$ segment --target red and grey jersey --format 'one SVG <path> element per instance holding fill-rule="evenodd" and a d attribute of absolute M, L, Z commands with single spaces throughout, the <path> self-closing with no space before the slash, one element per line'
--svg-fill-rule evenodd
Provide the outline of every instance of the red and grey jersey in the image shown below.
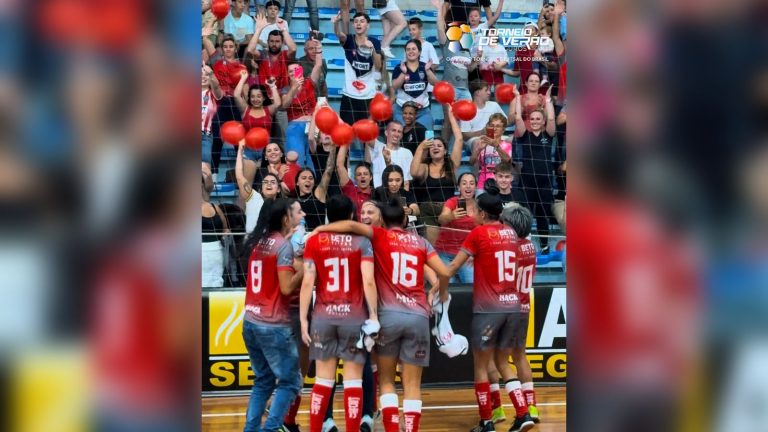
<path fill-rule="evenodd" d="M 517 257 L 517 290 L 519 294 L 522 312 L 530 312 L 530 292 L 532 288 L 536 269 L 536 251 L 535 247 L 531 241 L 527 239 L 520 239 L 518 242 Z"/>
<path fill-rule="evenodd" d="M 516 270 L 517 264 L 518 238 L 513 229 L 498 222 L 479 226 L 473 229 L 469 234 L 460 249 L 474 258 L 474 277 L 473 312 L 480 313 L 514 312 L 521 310 L 521 300 L 517 291 Z"/>
<path fill-rule="evenodd" d="M 312 317 L 328 320 L 360 320 L 368 317 L 364 302 L 364 293 L 361 266 L 362 261 L 373 261 L 373 248 L 370 240 L 361 236 L 328 232 L 324 232 L 309 238 L 305 247 L 304 258 L 304 264 L 313 263 L 317 270 L 316 289 L 316 298 Z"/>
<path fill-rule="evenodd" d="M 282 325 L 290 324 L 290 316 L 288 311 L 290 298 L 281 293 L 278 276 L 279 271 L 294 271 L 293 264 L 293 249 L 289 240 L 284 238 L 280 233 L 273 233 L 258 242 L 251 253 L 248 265 L 248 276 L 245 303 L 245 319 L 249 321 L 263 324 Z"/>
<path fill-rule="evenodd" d="M 375 279 L 379 297 L 379 309 L 410 313 L 426 316 L 430 316 L 431 306 L 427 304 L 427 299 L 424 286 L 424 266 L 428 259 L 436 252 L 428 241 L 418 235 L 398 228 L 390 230 L 374 227 L 373 243 L 375 252 Z"/>

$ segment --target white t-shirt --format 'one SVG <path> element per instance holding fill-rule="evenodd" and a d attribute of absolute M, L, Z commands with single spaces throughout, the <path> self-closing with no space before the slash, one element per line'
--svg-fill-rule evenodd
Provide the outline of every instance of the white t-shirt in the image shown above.
<path fill-rule="evenodd" d="M 440 59 L 433 45 L 425 39 L 422 43 L 422 50 L 420 56 L 420 61 L 426 63 L 431 60 L 434 65 L 439 65 Z M 433 86 L 428 83 L 427 90 L 429 92 L 433 91 Z"/>
<path fill-rule="evenodd" d="M 246 232 L 249 233 L 254 229 L 257 223 L 260 212 L 264 202 L 262 195 L 254 190 L 252 190 L 250 195 L 245 203 L 245 224 Z"/>
<path fill-rule="evenodd" d="M 458 121 L 462 132 L 477 132 L 486 128 L 490 116 L 496 113 L 501 113 L 506 118 L 508 118 L 498 103 L 489 100 L 482 109 L 478 109 L 476 116 L 471 121 Z"/>
<path fill-rule="evenodd" d="M 504 46 L 497 44 L 495 46 L 487 45 L 482 46 L 478 45 L 473 46 L 472 51 L 472 56 L 477 56 L 477 50 L 482 48 L 482 58 L 480 63 L 481 67 L 487 65 L 492 65 L 498 61 L 505 61 L 509 62 L 509 56 L 507 51 Z"/>
<path fill-rule="evenodd" d="M 233 35 L 238 43 L 247 42 L 246 35 L 255 33 L 255 22 L 253 18 L 244 12 L 239 18 L 234 18 L 231 12 L 224 18 L 224 31 Z"/>
<path fill-rule="evenodd" d="M 369 149 L 371 156 L 371 162 L 373 169 L 373 181 L 374 187 L 382 186 L 381 181 L 382 174 L 387 165 L 384 159 L 383 152 L 386 144 L 376 139 L 373 148 Z M 410 168 L 413 156 L 410 150 L 401 147 L 396 150 L 390 150 L 391 163 L 400 167 L 403 171 L 405 181 L 409 181 L 412 179 L 410 173 Z"/>
<path fill-rule="evenodd" d="M 479 44 L 480 38 L 480 37 L 485 36 L 485 31 L 488 30 L 488 26 L 486 22 L 481 22 L 476 28 L 472 29 L 471 30 L 473 37 L 473 47 L 474 47 Z"/>

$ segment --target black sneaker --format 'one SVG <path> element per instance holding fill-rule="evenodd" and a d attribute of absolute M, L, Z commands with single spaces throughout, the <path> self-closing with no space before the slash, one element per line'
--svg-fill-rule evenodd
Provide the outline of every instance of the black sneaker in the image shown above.
<path fill-rule="evenodd" d="M 478 425 L 473 428 L 470 432 L 495 432 L 494 424 L 492 421 L 488 421 L 480 420 Z"/>
<path fill-rule="evenodd" d="M 361 423 L 360 428 L 360 432 L 372 432 L 371 426 L 369 424 L 365 423 Z"/>
<path fill-rule="evenodd" d="M 528 431 L 536 425 L 528 412 L 523 416 L 516 418 L 514 423 L 508 432 L 521 432 Z"/>
<path fill-rule="evenodd" d="M 285 425 L 284 423 L 282 430 L 286 432 L 301 432 L 300 428 L 299 428 L 298 424 L 290 425 Z"/>

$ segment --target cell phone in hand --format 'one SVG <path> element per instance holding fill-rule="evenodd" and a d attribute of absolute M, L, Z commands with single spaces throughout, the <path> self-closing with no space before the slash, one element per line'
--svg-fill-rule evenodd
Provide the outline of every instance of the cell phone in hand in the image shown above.
<path fill-rule="evenodd" d="M 294 70 L 294 78 L 296 78 L 297 79 L 302 77 L 303 75 L 303 67 L 299 65 L 297 65 L 297 66 Z"/>
<path fill-rule="evenodd" d="M 426 130 L 425 133 L 425 140 L 433 140 L 434 138 L 434 131 L 432 130 Z"/>
<path fill-rule="evenodd" d="M 406 197 L 400 196 L 399 199 L 400 203 L 402 207 L 406 207 L 407 203 L 406 201 Z"/>
<path fill-rule="evenodd" d="M 461 197 L 458 201 L 458 208 L 463 210 L 466 211 L 466 199 L 462 198 Z"/>
<path fill-rule="evenodd" d="M 492 139 L 496 138 L 495 137 L 495 129 L 492 127 L 487 127 L 486 130 L 486 136 Z"/>

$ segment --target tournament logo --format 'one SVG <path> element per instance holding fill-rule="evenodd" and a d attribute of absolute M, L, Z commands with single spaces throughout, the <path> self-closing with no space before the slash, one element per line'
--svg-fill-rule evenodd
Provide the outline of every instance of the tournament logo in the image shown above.
<path fill-rule="evenodd" d="M 469 51 L 474 42 L 474 36 L 469 25 L 458 22 L 450 22 L 446 31 L 446 36 L 448 40 L 448 48 L 451 52 L 458 53 L 465 51 Z"/>

